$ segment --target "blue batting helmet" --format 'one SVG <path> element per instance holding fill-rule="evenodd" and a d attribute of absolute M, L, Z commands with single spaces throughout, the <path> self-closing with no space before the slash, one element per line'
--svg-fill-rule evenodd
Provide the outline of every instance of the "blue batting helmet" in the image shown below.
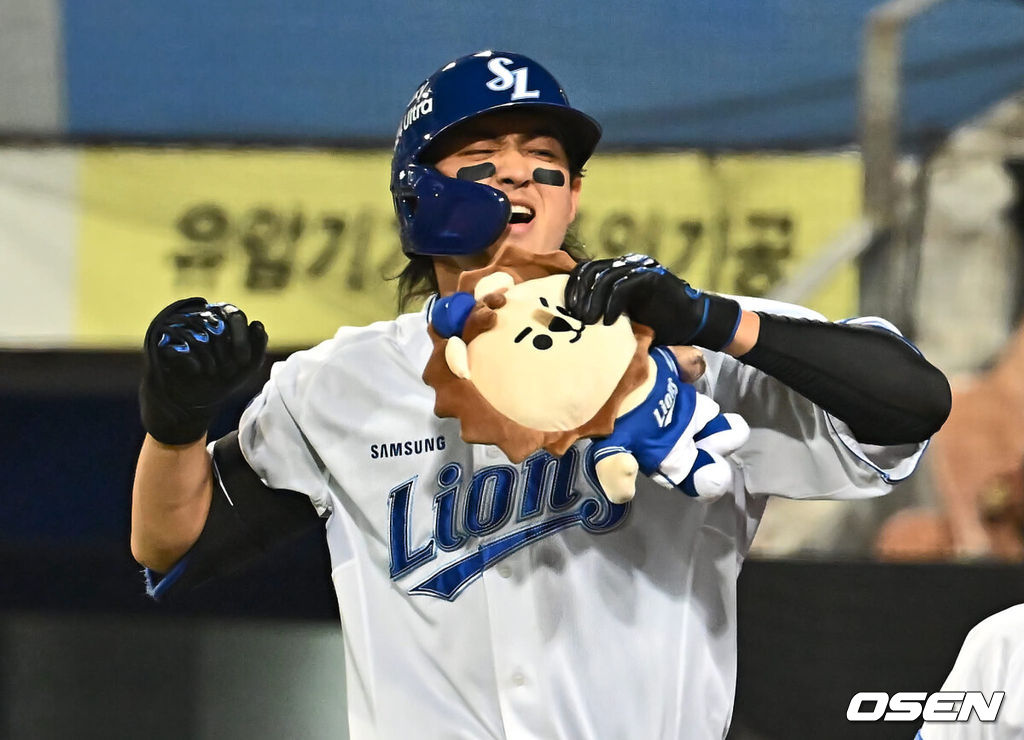
<path fill-rule="evenodd" d="M 601 128 L 591 117 L 571 107 L 558 81 L 540 65 L 522 54 L 484 51 L 447 63 L 418 87 L 400 122 L 396 136 L 392 163 L 391 188 L 405 254 L 448 255 L 471 254 L 487 247 L 499 237 L 509 221 L 510 205 L 504 193 L 483 184 L 449 178 L 420 163 L 421 155 L 440 135 L 459 123 L 491 111 L 525 108 L 542 111 L 556 121 L 568 140 L 563 141 L 573 170 L 580 171 L 601 138 Z"/>

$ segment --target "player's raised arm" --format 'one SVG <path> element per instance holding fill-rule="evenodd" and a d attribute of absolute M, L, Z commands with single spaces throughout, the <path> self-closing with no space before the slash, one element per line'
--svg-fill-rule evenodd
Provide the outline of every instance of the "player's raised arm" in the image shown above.
<path fill-rule="evenodd" d="M 206 519 L 212 494 L 212 470 L 205 444 L 206 436 L 188 445 L 176 446 L 163 445 L 147 434 L 138 459 L 132 497 L 131 550 L 136 562 L 157 572 L 166 572 L 185 554 L 199 536 Z"/>
<path fill-rule="evenodd" d="M 937 431 L 948 417 L 952 396 L 946 377 L 898 334 L 879 328 L 793 318 L 743 310 L 735 300 L 698 291 L 644 254 L 582 263 L 574 271 L 566 287 L 566 307 L 585 322 L 612 321 L 622 312 L 655 330 L 655 344 L 692 344 L 732 355 L 780 381 L 848 425 L 858 442 L 882 445 L 921 443 Z"/>
<path fill-rule="evenodd" d="M 267 338 L 261 322 L 248 323 L 244 313 L 230 304 L 208 304 L 204 298 L 191 298 L 175 302 L 160 312 L 150 325 L 144 343 L 144 375 L 140 390 L 141 416 L 147 435 L 139 457 L 133 490 L 131 548 L 137 562 L 162 573 L 175 564 L 196 542 L 206 522 L 212 495 L 212 463 L 206 447 L 206 430 L 220 404 L 257 372 L 264 358 Z"/>

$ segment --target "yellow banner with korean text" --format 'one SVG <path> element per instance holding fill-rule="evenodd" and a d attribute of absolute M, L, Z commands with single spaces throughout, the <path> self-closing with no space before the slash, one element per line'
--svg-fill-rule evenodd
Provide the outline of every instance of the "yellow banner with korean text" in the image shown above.
<path fill-rule="evenodd" d="M 693 285 L 709 291 L 761 297 L 813 258 L 860 215 L 862 171 L 859 156 L 850 154 L 736 155 L 713 157 L 694 153 L 614 154 L 596 159 L 586 174 L 578 226 L 590 252 L 601 257 L 633 251 L 652 255 Z M 839 269 L 806 303 L 832 320 L 854 315 L 857 303 L 857 273 L 852 263 Z"/>
<path fill-rule="evenodd" d="M 173 299 L 195 295 L 234 303 L 267 325 L 272 345 L 278 349 L 306 347 L 332 335 L 339 326 L 364 324 L 396 315 L 396 275 L 406 262 L 399 247 L 388 187 L 389 152 L 366 152 L 118 148 L 85 150 L 80 163 L 75 345 L 137 348 L 152 316 Z M 587 169 L 578 224 L 581 237 L 594 257 L 635 251 L 652 254 L 696 286 L 721 292 L 761 295 L 817 251 L 859 215 L 860 164 L 858 157 L 841 155 L 733 156 L 714 158 L 692 153 L 598 155 Z M 845 267 L 809 304 L 833 319 L 853 314 L 856 302 L 855 270 Z"/>

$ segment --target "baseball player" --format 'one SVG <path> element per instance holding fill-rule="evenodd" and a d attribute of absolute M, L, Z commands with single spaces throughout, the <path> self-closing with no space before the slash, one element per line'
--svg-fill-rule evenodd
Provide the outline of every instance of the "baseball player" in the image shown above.
<path fill-rule="evenodd" d="M 723 738 L 730 723 L 736 671 L 736 579 L 769 495 L 855 499 L 881 495 L 912 472 L 927 440 L 949 413 L 949 387 L 944 377 L 880 318 L 834 324 L 799 306 L 701 293 L 648 257 L 580 261 L 566 288 L 565 307 L 573 322 L 609 321 L 622 312 L 654 328 L 656 344 L 695 344 L 707 350 L 707 371 L 696 387 L 748 421 L 751 438 L 731 456 L 735 469 L 731 492 L 707 504 L 640 478 L 632 503 L 612 505 L 596 485 L 591 442 L 580 441 L 558 460 L 541 451 L 515 466 L 494 447 L 462 443 L 457 422 L 433 415 L 433 394 L 420 378 L 431 348 L 425 325 L 430 307 L 365 327 L 340 329 L 334 337 L 273 366 L 270 380 L 244 413 L 237 431 L 208 445 L 204 433 L 219 403 L 258 368 L 266 341 L 262 326 L 237 308 L 196 298 L 172 304 L 155 318 L 145 340 L 147 366 L 139 397 L 147 437 L 139 458 L 133 497 L 132 546 L 157 598 L 237 567 L 287 537 L 324 519 L 346 648 L 347 704 L 352 738 Z M 400 296 L 453 293 L 461 271 L 487 265 L 499 247 L 510 243 L 539 253 L 563 249 L 580 258 L 568 231 L 583 191 L 582 170 L 600 138 L 599 124 L 571 106 L 558 83 L 543 67 L 523 55 L 487 51 L 450 61 L 418 87 L 401 120 L 395 143 L 391 187 L 408 264 L 400 282 Z"/>
<path fill-rule="evenodd" d="M 988 617 L 975 626 L 968 634 L 953 667 L 941 688 L 942 692 L 982 692 L 982 703 L 998 706 L 995 721 L 978 715 L 976 708 L 963 713 L 963 704 L 943 708 L 966 714 L 963 722 L 937 721 L 925 721 L 915 740 L 1021 740 L 1024 736 L 1024 605 L 1016 605 Z"/>

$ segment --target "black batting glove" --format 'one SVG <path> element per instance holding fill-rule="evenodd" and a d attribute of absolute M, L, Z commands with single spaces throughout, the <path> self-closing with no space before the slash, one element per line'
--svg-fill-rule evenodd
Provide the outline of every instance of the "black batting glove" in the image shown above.
<path fill-rule="evenodd" d="M 578 264 L 571 273 L 565 291 L 565 305 L 570 314 L 587 324 L 593 324 L 603 317 L 606 325 L 613 323 L 624 313 L 632 320 L 650 327 L 655 331 L 654 343 L 658 345 L 696 345 L 712 350 L 720 350 L 732 342 L 741 314 L 740 306 L 736 301 L 697 290 L 670 272 L 651 257 L 637 254 L 629 254 L 619 258 L 595 260 Z"/>
<path fill-rule="evenodd" d="M 219 407 L 231 393 L 245 385 L 259 369 L 265 356 L 267 337 L 263 324 L 256 320 L 250 324 L 241 310 L 230 304 L 210 304 L 203 298 L 195 297 L 174 302 L 158 314 L 149 326 L 144 343 L 144 373 L 139 393 L 142 422 L 147 432 L 158 441 L 167 444 L 186 444 L 200 439 L 206 432 Z"/>

